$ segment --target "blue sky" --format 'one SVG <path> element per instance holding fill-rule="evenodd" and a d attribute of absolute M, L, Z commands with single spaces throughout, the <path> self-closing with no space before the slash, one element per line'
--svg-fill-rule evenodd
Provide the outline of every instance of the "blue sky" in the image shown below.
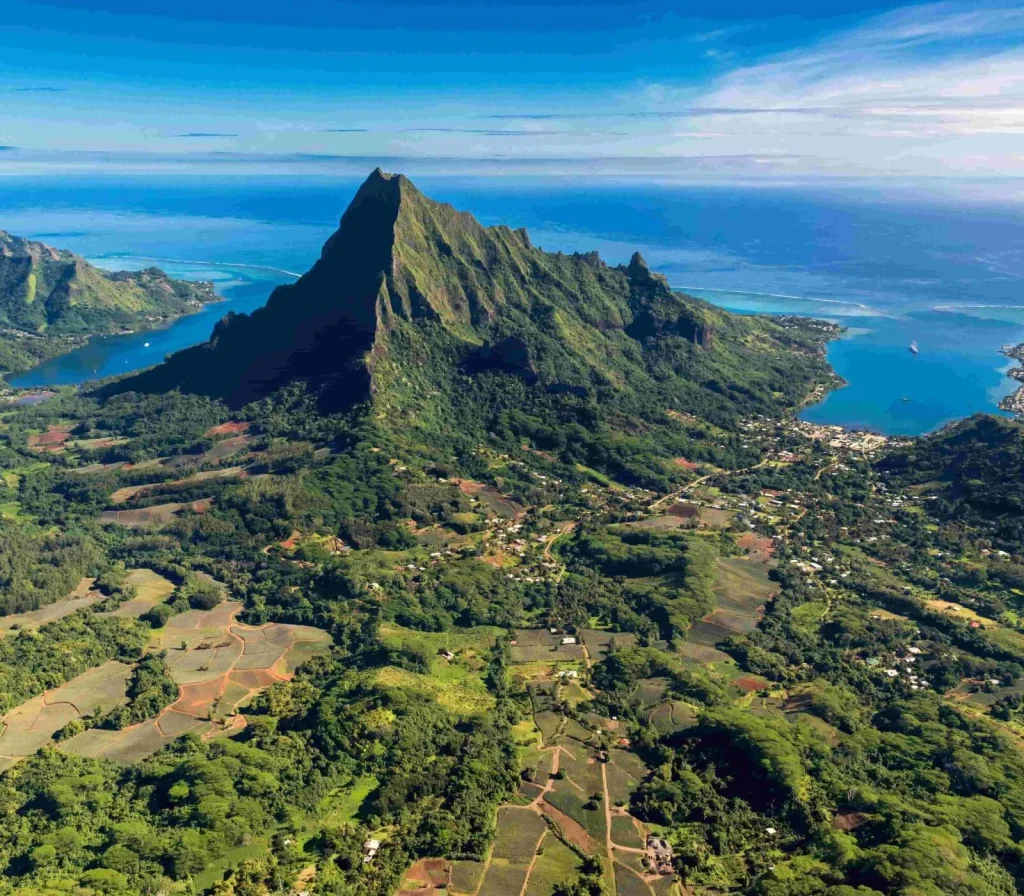
<path fill-rule="evenodd" d="M 211 170 L 255 168 L 271 172 L 332 166 L 354 156 L 357 160 L 410 158 L 455 170 L 580 170 L 699 179 L 1014 177 L 1024 174 L 1024 3 L 986 2 L 907 5 L 849 0 L 700 3 L 430 2 L 381 2 L 186 0 L 154 5 L 131 0 L 5 0 L 0 41 L 0 173 L 121 167 Z"/>

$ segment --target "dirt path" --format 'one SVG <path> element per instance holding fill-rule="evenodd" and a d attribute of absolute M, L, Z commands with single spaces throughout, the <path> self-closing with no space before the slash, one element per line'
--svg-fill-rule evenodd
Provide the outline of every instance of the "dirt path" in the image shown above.
<path fill-rule="evenodd" d="M 526 892 L 544 840 L 549 836 L 554 836 L 546 829 L 542 834 L 534 848 L 534 855 L 527 869 L 527 873 L 522 886 L 519 896 L 525 896 Z"/>
<path fill-rule="evenodd" d="M 553 536 L 547 542 L 543 551 L 544 559 L 551 562 L 554 558 L 552 554 L 552 547 L 557 540 L 565 535 L 570 533 L 576 529 L 579 524 L 579 520 L 574 520 L 565 525 Z"/>
<path fill-rule="evenodd" d="M 601 767 L 602 787 L 603 797 L 602 802 L 605 816 L 606 830 L 605 846 L 608 862 L 608 866 L 611 871 L 612 877 L 612 887 L 614 892 L 615 887 L 614 878 L 614 860 L 612 834 L 612 816 L 610 802 L 610 795 L 607 777 L 607 762 L 601 762 Z"/>

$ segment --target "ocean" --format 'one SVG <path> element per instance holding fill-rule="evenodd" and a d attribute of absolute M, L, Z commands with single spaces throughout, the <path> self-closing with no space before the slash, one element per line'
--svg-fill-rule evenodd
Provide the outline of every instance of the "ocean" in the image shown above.
<path fill-rule="evenodd" d="M 1015 389 L 999 346 L 1024 341 L 1024 220 L 1018 208 L 971 204 L 954 198 L 886 197 L 865 190 L 683 186 L 576 179 L 424 177 L 414 178 L 424 193 L 474 213 L 484 223 L 527 227 L 535 246 L 568 252 L 597 249 L 609 263 L 625 262 L 636 249 L 676 287 L 741 313 L 795 313 L 835 320 L 848 328 L 843 338 L 829 345 L 828 358 L 848 384 L 804 412 L 804 419 L 897 435 L 917 435 L 978 411 L 997 413 L 998 400 Z M 276 285 L 291 282 L 314 262 L 362 178 L 301 177 L 104 175 L 6 178 L 0 191 L 0 229 L 78 252 L 96 265 L 113 270 L 158 265 L 174 276 L 212 280 L 223 300 L 160 331 L 94 339 L 85 347 L 11 379 L 19 387 L 75 384 L 152 365 L 169 353 L 207 339 L 215 322 L 227 311 L 250 311 L 261 305 Z"/>

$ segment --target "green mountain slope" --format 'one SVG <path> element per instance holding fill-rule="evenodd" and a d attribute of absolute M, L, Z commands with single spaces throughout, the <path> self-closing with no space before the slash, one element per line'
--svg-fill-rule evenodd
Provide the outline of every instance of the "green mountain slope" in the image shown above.
<path fill-rule="evenodd" d="M 698 411 L 712 419 L 728 420 L 752 412 L 776 413 L 797 403 L 828 373 L 821 349 L 829 325 L 733 316 L 699 299 L 673 292 L 662 276 L 650 272 L 638 253 L 628 265 L 608 266 L 594 253 L 566 255 L 534 248 L 524 230 L 481 226 L 472 216 L 426 198 L 406 177 L 376 171 L 363 183 L 314 267 L 295 284 L 277 288 L 265 307 L 249 316 L 227 316 L 209 342 L 174 355 L 166 364 L 120 383 L 116 389 L 158 392 L 171 388 L 222 398 L 236 407 L 300 380 L 319 395 L 322 407 L 337 410 L 370 400 L 377 418 L 400 428 L 435 429 L 452 421 L 453 407 L 466 425 L 491 426 L 469 406 L 494 408 L 511 388 L 517 407 L 554 395 L 619 410 Z"/>
<path fill-rule="evenodd" d="M 0 371 L 21 371 L 42 359 L 66 351 L 83 337 L 151 326 L 196 309 L 200 304 L 216 299 L 211 284 L 174 280 L 155 267 L 136 272 L 107 273 L 96 268 L 77 255 L 0 231 Z"/>
<path fill-rule="evenodd" d="M 1024 535 L 1024 425 L 989 415 L 976 415 L 914 442 L 880 461 L 878 467 L 897 488 L 919 487 L 935 496 L 927 507 L 932 514 L 943 519 L 986 528 L 1000 547 L 1016 551 Z"/>

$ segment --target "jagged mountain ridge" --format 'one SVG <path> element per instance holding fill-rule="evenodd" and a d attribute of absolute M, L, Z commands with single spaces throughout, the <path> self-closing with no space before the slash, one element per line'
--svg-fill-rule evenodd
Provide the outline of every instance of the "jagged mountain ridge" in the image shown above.
<path fill-rule="evenodd" d="M 733 316 L 699 299 L 672 292 L 663 276 L 651 272 L 638 253 L 628 265 L 608 266 L 595 252 L 569 255 L 546 252 L 532 245 L 525 230 L 482 225 L 471 215 L 425 197 L 406 177 L 375 170 L 361 186 L 313 267 L 294 284 L 276 288 L 265 306 L 249 315 L 229 315 L 218 324 L 209 342 L 174 354 L 162 365 L 114 384 L 114 391 L 162 392 L 172 388 L 217 397 L 238 408 L 297 380 L 308 384 L 331 410 L 373 400 L 379 416 L 415 419 L 450 410 L 443 397 L 468 387 L 467 379 L 489 373 L 511 374 L 542 391 L 611 398 L 641 390 L 666 392 L 666 401 L 687 404 L 683 392 L 701 391 L 725 407 L 735 382 L 762 377 L 757 394 L 771 394 L 772 358 L 821 354 L 813 340 L 795 339 L 782 325 Z"/>
<path fill-rule="evenodd" d="M 0 324 L 30 333 L 60 335 L 90 335 L 136 324 L 140 315 L 150 314 L 165 318 L 182 314 L 192 306 L 215 298 L 211 284 L 182 281 L 171 278 L 157 268 L 149 268 L 141 271 L 109 273 L 96 268 L 74 253 L 0 231 Z"/>

